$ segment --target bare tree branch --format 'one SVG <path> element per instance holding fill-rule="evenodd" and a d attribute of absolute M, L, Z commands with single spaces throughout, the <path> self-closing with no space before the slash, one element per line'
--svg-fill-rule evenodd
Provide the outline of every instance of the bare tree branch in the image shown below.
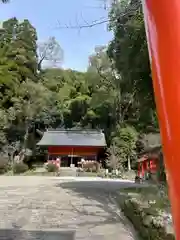
<path fill-rule="evenodd" d="M 53 65 L 59 63 L 61 63 L 63 59 L 63 51 L 61 47 L 54 37 L 51 37 L 47 40 L 49 41 L 43 42 L 38 44 L 38 55 L 39 59 L 38 66 L 38 70 L 41 71 L 41 66 L 44 60 L 49 61 L 53 63 Z"/>
<path fill-rule="evenodd" d="M 65 24 L 64 26 L 61 26 L 60 22 L 58 20 L 59 27 L 57 28 L 62 29 L 77 29 L 90 28 L 106 23 L 107 23 L 110 21 L 107 19 L 102 20 L 98 19 L 100 20 L 96 20 L 90 23 L 88 23 L 88 22 L 84 20 L 85 23 L 81 25 L 77 24 L 78 25 L 71 25 L 71 24 L 69 25 Z"/>
<path fill-rule="evenodd" d="M 113 7 L 114 9 L 115 7 L 118 12 L 118 18 L 116 13 L 115 17 L 111 16 L 111 20 L 107 17 L 103 17 L 95 20 L 91 22 L 89 22 L 83 18 L 82 14 L 81 17 L 83 21 L 83 23 L 78 23 L 77 18 L 76 20 L 76 24 L 66 24 L 62 25 L 59 20 L 58 23 L 58 29 L 76 29 L 80 30 L 84 28 L 90 28 L 98 26 L 103 24 L 107 24 L 114 21 L 115 22 L 119 25 L 121 26 L 122 25 L 123 27 L 124 24 L 120 24 L 120 19 L 124 17 L 132 17 L 132 15 L 134 15 L 136 11 L 139 11 L 139 5 L 138 0 L 133 3 L 133 0 L 132 1 L 132 2 L 127 5 L 122 7 L 121 5 L 119 6 L 118 4 L 114 3 L 115 4 Z M 105 0 L 100 0 L 103 1 L 107 1 Z"/>
<path fill-rule="evenodd" d="M 1 0 L 0 2 L 3 3 L 9 3 L 11 1 L 9 0 Z"/>

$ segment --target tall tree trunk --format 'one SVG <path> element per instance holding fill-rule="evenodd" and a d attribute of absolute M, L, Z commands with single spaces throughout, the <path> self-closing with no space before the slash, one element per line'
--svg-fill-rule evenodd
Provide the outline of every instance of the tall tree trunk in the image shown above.
<path fill-rule="evenodd" d="M 128 171 L 131 171 L 131 161 L 129 156 L 128 159 Z"/>

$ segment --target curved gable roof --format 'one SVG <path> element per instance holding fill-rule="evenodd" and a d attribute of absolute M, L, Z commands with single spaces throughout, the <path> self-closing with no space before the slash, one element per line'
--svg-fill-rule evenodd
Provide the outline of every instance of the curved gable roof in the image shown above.
<path fill-rule="evenodd" d="M 76 130 L 65 130 L 57 131 L 59 130 L 55 130 L 51 131 L 46 131 L 43 136 L 39 143 L 36 145 L 43 146 L 89 146 L 104 147 L 106 146 L 106 142 L 104 134 L 102 131 L 88 130 L 89 131 L 83 130 L 82 131 Z"/>

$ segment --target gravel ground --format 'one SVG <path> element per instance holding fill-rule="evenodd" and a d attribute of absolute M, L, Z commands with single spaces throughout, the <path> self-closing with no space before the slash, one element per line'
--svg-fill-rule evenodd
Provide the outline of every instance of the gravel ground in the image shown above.
<path fill-rule="evenodd" d="M 114 181 L 101 181 L 97 179 L 92 180 L 88 179 L 64 179 L 52 177 L 35 177 L 23 176 L 21 177 L 0 177 L 0 239 L 7 240 L 28 240 L 32 239 L 47 240 L 72 240 L 77 239 L 92 240 L 114 240 L 118 239 L 129 240 L 133 240 L 137 239 L 132 227 L 118 209 L 114 201 L 115 191 L 121 187 L 131 183 Z"/>

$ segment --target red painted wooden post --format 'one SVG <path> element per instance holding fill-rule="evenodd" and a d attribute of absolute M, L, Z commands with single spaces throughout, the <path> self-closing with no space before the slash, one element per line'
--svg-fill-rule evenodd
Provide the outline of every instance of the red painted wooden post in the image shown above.
<path fill-rule="evenodd" d="M 161 133 L 166 170 L 168 175 L 168 181 L 170 188 L 170 195 L 174 225 L 177 240 L 180 240 L 180 161 L 179 163 L 180 153 L 179 149 L 180 147 L 180 0 L 142 0 L 144 12 L 146 29 L 149 48 L 150 61 L 151 63 L 154 89 L 156 102 Z"/>

